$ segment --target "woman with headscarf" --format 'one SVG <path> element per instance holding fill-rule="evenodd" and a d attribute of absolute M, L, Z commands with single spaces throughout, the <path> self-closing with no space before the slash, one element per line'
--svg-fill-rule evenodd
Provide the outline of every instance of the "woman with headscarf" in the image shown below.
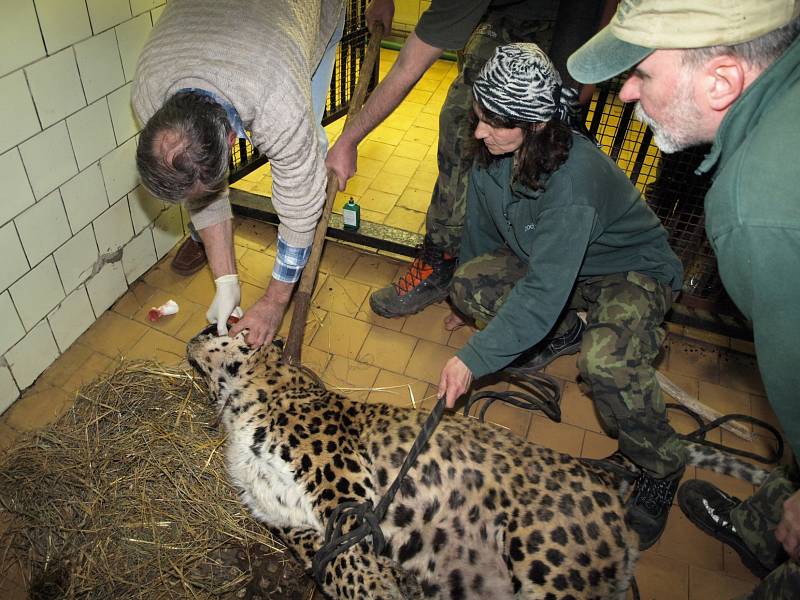
<path fill-rule="evenodd" d="M 450 297 L 455 309 L 445 323 L 450 330 L 462 324 L 465 317 L 473 320 L 479 329 L 443 368 L 438 389 L 450 407 L 468 389 L 472 379 L 499 371 L 512 362 L 540 369 L 558 356 L 582 350 L 577 364 L 607 432 L 619 441 L 619 453 L 641 469 L 626 520 L 639 533 L 642 549 L 651 546 L 663 532 L 670 506 L 685 465 L 685 450 L 668 423 L 653 364 L 666 334 L 661 326 L 674 294 L 682 285 L 682 265 L 667 243 L 667 233 L 623 171 L 581 132 L 575 103 L 576 91 L 561 86 L 561 79 L 548 57 L 535 44 L 512 44 L 498 48 L 474 82 L 476 156 L 468 190 L 465 231 Z M 586 311 L 586 326 L 576 311 Z"/>

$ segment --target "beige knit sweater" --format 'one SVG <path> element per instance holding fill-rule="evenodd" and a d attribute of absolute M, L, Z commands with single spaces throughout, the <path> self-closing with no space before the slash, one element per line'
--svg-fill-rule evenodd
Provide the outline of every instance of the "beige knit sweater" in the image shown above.
<path fill-rule="evenodd" d="M 273 202 L 281 221 L 279 232 L 288 244 L 299 247 L 309 246 L 325 200 L 326 171 L 317 137 L 311 99 L 311 78 L 344 9 L 342 0 L 170 0 L 153 30 L 139 58 L 133 85 L 132 106 L 143 124 L 169 97 L 182 88 L 202 88 L 224 97 L 235 106 L 254 143 L 270 159 L 273 181 Z M 195 226 L 200 229 L 222 222 L 232 216 L 227 190 L 209 204 L 201 207 L 187 206 Z"/>

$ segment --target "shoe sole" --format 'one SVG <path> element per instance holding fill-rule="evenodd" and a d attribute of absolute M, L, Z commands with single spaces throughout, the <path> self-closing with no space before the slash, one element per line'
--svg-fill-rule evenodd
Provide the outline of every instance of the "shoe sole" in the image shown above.
<path fill-rule="evenodd" d="M 704 521 L 695 521 L 692 516 L 692 509 L 679 491 L 677 495 L 679 507 L 688 520 L 705 533 L 713 538 L 718 540 L 725 544 L 736 552 L 745 566 L 749 569 L 751 573 L 760 579 L 765 578 L 769 573 L 757 559 L 741 549 L 735 544 L 730 542 L 730 538 L 711 527 L 707 526 Z"/>
<path fill-rule="evenodd" d="M 404 312 L 385 310 L 381 307 L 376 306 L 373 301 L 373 297 L 371 295 L 369 302 L 371 310 L 376 314 L 384 318 L 392 318 L 404 316 L 409 316 L 420 312 L 432 304 L 443 301 L 449 296 L 449 292 L 447 291 L 439 295 L 438 295 L 429 302 L 413 310 L 409 310 Z"/>

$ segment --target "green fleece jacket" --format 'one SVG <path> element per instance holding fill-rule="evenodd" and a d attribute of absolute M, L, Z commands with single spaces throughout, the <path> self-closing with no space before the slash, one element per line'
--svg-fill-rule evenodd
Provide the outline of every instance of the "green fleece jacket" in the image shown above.
<path fill-rule="evenodd" d="M 529 263 L 527 274 L 517 282 L 499 311 L 484 330 L 475 333 L 457 355 L 477 377 L 499 370 L 542 339 L 550 332 L 568 301 L 576 281 L 599 276 L 634 271 L 647 275 L 679 291 L 682 284 L 682 265 L 667 243 L 667 233 L 634 186 L 614 162 L 583 136 L 573 134 L 569 158 L 549 178 L 543 191 L 536 192 L 512 182 L 513 157 L 505 158 L 485 168 L 475 167 L 471 174 L 468 192 L 466 221 L 459 260 L 463 263 L 506 245 L 521 259 Z"/>
<path fill-rule="evenodd" d="M 713 184 L 705 198 L 706 232 L 717 257 L 720 275 L 727 292 L 745 316 L 752 321 L 757 358 L 767 395 L 796 456 L 800 456 L 800 313 L 797 306 L 800 301 L 800 127 L 800 42 L 799 38 L 778 60 L 752 83 L 724 117 L 710 153 L 698 169 L 703 172 L 716 168 Z"/>

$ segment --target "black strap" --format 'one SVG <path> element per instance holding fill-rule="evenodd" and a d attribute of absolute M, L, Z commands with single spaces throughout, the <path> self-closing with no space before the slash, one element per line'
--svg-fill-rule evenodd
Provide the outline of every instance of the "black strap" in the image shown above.
<path fill-rule="evenodd" d="M 403 463 L 397 476 L 374 510 L 371 501 L 342 503 L 335 508 L 328 519 L 324 543 L 312 560 L 312 574 L 319 587 L 323 587 L 326 567 L 334 558 L 368 536 L 372 535 L 373 550 L 378 556 L 384 551 L 385 539 L 379 524 L 383 519 L 401 484 L 410 469 L 414 464 L 441 420 L 445 407 L 445 399 L 441 398 L 437 403 L 423 425 Z M 346 521 L 352 518 L 356 524 L 345 534 L 342 529 Z"/>
<path fill-rule="evenodd" d="M 488 409 L 494 401 L 499 400 L 518 407 L 530 410 L 539 410 L 555 422 L 561 422 L 561 412 L 560 408 L 561 386 L 558 380 L 547 374 L 522 367 L 508 367 L 502 373 L 514 376 L 514 383 L 521 389 L 502 392 L 491 390 L 485 390 L 474 394 L 467 400 L 463 413 L 467 417 L 473 405 L 480 400 L 486 399 L 476 416 L 483 422 Z"/>

